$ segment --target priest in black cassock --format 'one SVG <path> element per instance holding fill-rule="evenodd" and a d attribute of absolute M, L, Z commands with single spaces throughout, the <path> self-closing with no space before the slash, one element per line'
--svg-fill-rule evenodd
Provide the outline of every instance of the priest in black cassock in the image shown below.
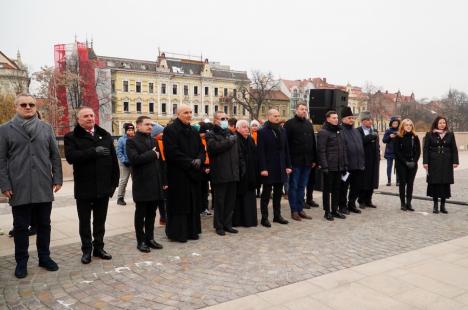
<path fill-rule="evenodd" d="M 232 223 L 234 227 L 242 226 L 243 227 L 252 227 L 258 225 L 257 212 L 256 189 L 259 183 L 258 176 L 258 162 L 256 147 L 254 140 L 250 135 L 248 122 L 245 120 L 239 120 L 236 124 L 236 131 L 238 144 L 241 152 L 245 167 L 245 173 L 240 173 L 240 179 L 237 185 L 237 189 L 236 202 L 233 215 Z"/>
<path fill-rule="evenodd" d="M 201 206 L 201 194 L 202 164 L 205 160 L 205 151 L 198 133 L 190 124 L 192 117 L 192 109 L 188 106 L 183 104 L 177 110 L 177 117 L 174 122 L 165 128 L 163 136 L 164 148 L 167 167 L 168 192 L 166 234 L 169 239 L 173 241 L 184 242 L 188 240 L 197 240 L 201 231 L 201 222 L 200 218 Z"/>

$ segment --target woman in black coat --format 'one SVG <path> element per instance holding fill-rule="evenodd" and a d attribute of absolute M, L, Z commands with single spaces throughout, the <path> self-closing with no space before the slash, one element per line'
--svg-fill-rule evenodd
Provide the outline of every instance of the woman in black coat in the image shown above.
<path fill-rule="evenodd" d="M 448 124 L 446 118 L 438 116 L 434 121 L 431 127 L 431 131 L 427 133 L 424 139 L 423 164 L 427 172 L 427 195 L 433 198 L 434 204 L 433 213 L 439 213 L 438 206 L 438 201 L 440 197 L 440 213 L 448 214 L 445 207 L 446 199 L 451 197 L 450 184 L 454 184 L 454 168 L 457 168 L 459 164 L 458 150 L 454 134 L 448 130 Z"/>
<path fill-rule="evenodd" d="M 235 227 L 240 226 L 247 227 L 258 226 L 256 199 L 256 193 L 255 193 L 258 182 L 258 173 L 257 154 L 255 142 L 249 134 L 249 126 L 247 121 L 243 120 L 239 120 L 236 125 L 237 131 L 237 140 L 245 162 L 246 172 L 240 175 L 240 180 L 237 185 L 237 191 L 236 202 L 234 210 L 232 222 Z"/>
<path fill-rule="evenodd" d="M 404 119 L 401 124 L 394 142 L 393 148 L 396 160 L 396 169 L 400 179 L 399 188 L 399 192 L 401 203 L 401 210 L 406 211 L 414 211 L 411 204 L 414 182 L 417 170 L 417 163 L 421 154 L 420 140 L 416 134 L 413 122 L 409 119 Z"/>

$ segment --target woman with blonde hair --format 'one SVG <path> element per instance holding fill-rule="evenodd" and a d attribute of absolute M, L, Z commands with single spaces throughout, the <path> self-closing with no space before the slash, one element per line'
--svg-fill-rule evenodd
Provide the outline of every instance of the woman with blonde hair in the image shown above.
<path fill-rule="evenodd" d="M 404 119 L 401 123 L 398 132 L 398 134 L 394 142 L 394 149 L 396 161 L 396 169 L 400 179 L 399 188 L 399 193 L 401 204 L 401 211 L 414 211 L 411 204 L 413 193 L 413 186 L 418 166 L 417 163 L 421 154 L 421 148 L 420 141 L 415 132 L 415 128 L 413 122 L 409 119 Z"/>

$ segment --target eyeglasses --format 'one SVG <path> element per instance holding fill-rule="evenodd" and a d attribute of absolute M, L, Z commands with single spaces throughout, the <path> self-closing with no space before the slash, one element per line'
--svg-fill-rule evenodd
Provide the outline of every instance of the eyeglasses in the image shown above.
<path fill-rule="evenodd" d="M 33 103 L 22 103 L 20 104 L 21 108 L 25 108 L 28 107 L 33 108 L 37 105 Z"/>
<path fill-rule="evenodd" d="M 229 120 L 225 117 L 224 117 L 220 119 L 222 121 Z"/>

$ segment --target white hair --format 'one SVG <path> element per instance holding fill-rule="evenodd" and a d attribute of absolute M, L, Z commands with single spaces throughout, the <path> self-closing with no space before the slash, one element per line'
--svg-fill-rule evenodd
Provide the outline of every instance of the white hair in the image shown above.
<path fill-rule="evenodd" d="M 236 128 L 240 128 L 244 125 L 247 125 L 245 126 L 249 127 L 249 124 L 247 120 L 241 119 L 242 120 L 238 120 L 236 123 Z"/>
<path fill-rule="evenodd" d="M 250 122 L 250 126 L 257 125 L 259 128 L 260 124 L 257 120 L 253 120 Z"/>

